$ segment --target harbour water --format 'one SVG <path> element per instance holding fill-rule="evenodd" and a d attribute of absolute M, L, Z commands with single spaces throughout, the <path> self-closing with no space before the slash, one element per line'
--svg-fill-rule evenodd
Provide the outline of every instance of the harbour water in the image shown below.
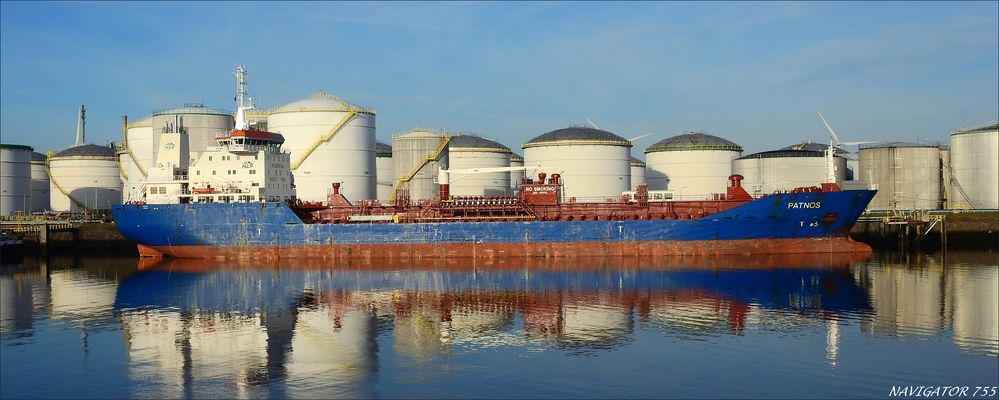
<path fill-rule="evenodd" d="M 4 398 L 388 398 L 546 397 L 561 398 L 830 398 L 888 397 L 894 388 L 908 386 L 968 386 L 967 398 L 996 398 L 995 390 L 975 393 L 977 388 L 999 386 L 999 269 L 996 252 L 950 252 L 946 254 L 877 253 L 869 259 L 850 256 L 800 256 L 644 259 L 629 258 L 441 260 L 396 261 L 358 260 L 347 265 L 330 265 L 321 261 L 229 262 L 198 260 L 141 261 L 133 258 L 32 258 L 0 270 L 0 396 Z"/>

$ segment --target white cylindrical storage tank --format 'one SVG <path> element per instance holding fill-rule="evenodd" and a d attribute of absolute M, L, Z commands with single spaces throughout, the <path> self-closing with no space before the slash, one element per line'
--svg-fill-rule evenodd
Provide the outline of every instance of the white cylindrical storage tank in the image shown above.
<path fill-rule="evenodd" d="M 857 155 L 837 146 L 834 150 L 834 155 L 844 158 L 845 162 L 845 168 L 844 179 L 848 181 L 856 180 L 863 181 L 858 175 L 859 167 L 859 159 Z M 782 148 L 781 150 L 806 150 L 820 152 L 824 153 L 829 146 L 828 144 L 805 141 L 804 142 Z"/>
<path fill-rule="evenodd" d="M 732 160 L 741 156 L 743 148 L 734 142 L 702 132 L 691 132 L 665 139 L 648 147 L 644 152 L 646 156 L 646 180 L 650 190 L 671 190 L 681 197 L 709 197 L 714 193 L 726 193 L 728 182 L 727 178 L 732 174 Z"/>
<path fill-rule="evenodd" d="M 33 152 L 31 156 L 31 210 L 32 212 L 49 210 L 50 204 L 50 184 L 48 175 L 46 171 L 46 156 L 38 152 Z"/>
<path fill-rule="evenodd" d="M 403 189 L 408 190 L 410 199 L 414 201 L 435 198 L 439 193 L 439 187 L 436 181 L 440 167 L 447 168 L 449 157 L 448 147 L 450 138 L 446 133 L 425 129 L 418 128 L 404 134 L 394 135 L 392 143 L 393 153 L 393 169 L 394 175 L 393 192 Z"/>
<path fill-rule="evenodd" d="M 0 144 L 0 216 L 8 216 L 16 212 L 25 213 L 29 212 L 31 207 L 31 158 L 33 150 L 30 146 L 7 144 Z"/>
<path fill-rule="evenodd" d="M 563 184 L 563 199 L 570 201 L 604 201 L 608 198 L 618 199 L 623 192 L 630 190 L 630 157 L 631 142 L 610 132 L 588 127 L 569 127 L 548 132 L 530 140 L 523 145 L 525 164 L 531 166 L 539 165 L 549 174 L 556 172 L 561 173 Z"/>
<path fill-rule="evenodd" d="M 153 116 L 148 116 L 126 126 L 125 142 L 119 152 L 119 166 L 122 170 L 123 186 L 123 201 L 138 201 L 142 199 L 142 192 L 144 188 L 148 173 L 155 163 L 153 143 Z M 185 118 L 185 126 L 187 126 L 187 118 Z M 161 121 L 168 119 L 164 116 Z"/>
<path fill-rule="evenodd" d="M 216 135 L 230 131 L 234 125 L 234 118 L 231 112 L 223 110 L 208 108 L 199 103 L 187 103 L 183 107 L 153 111 L 151 128 L 152 138 L 151 148 L 152 156 L 149 165 L 155 162 L 159 147 L 160 134 L 166 130 L 168 124 L 176 124 L 181 121 L 181 125 L 185 128 L 189 138 L 190 158 L 195 159 L 209 147 L 217 147 Z M 128 143 L 133 146 L 141 144 Z M 135 149 L 142 152 L 143 148 Z M 142 134 L 142 130 L 136 133 Z M 136 156 L 141 160 L 141 156 Z"/>
<path fill-rule="evenodd" d="M 630 163 L 631 179 L 631 190 L 635 191 L 639 185 L 646 184 L 646 163 L 638 158 L 631 157 Z"/>
<path fill-rule="evenodd" d="M 392 150 L 392 146 L 381 142 L 376 141 L 376 171 L 377 193 L 377 199 L 383 203 L 389 202 L 394 180 Z"/>
<path fill-rule="evenodd" d="M 999 123 L 967 130 L 960 130 L 951 134 L 950 153 L 951 178 L 954 182 L 954 194 L 950 200 L 951 208 L 968 208 L 991 209 L 999 208 Z"/>
<path fill-rule="evenodd" d="M 742 185 L 750 195 L 757 197 L 773 193 L 777 191 L 788 191 L 800 187 L 811 187 L 818 186 L 827 181 L 827 164 L 824 152 L 805 150 L 775 150 L 752 154 L 738 158 L 732 161 L 732 174 L 738 174 L 744 177 Z M 834 156 L 837 182 L 845 180 L 846 161 L 843 157 Z"/>
<path fill-rule="evenodd" d="M 448 168 L 454 170 L 470 168 L 509 168 L 512 151 L 507 147 L 493 140 L 477 136 L 461 134 L 452 137 L 449 146 Z M 450 194 L 462 196 L 502 196 L 509 193 L 510 181 L 510 175 L 509 171 L 491 173 L 471 174 L 453 173 L 450 177 Z"/>
<path fill-rule="evenodd" d="M 317 93 L 308 98 L 293 102 L 269 111 L 267 121 L 268 131 L 283 134 L 285 141 L 282 148 L 291 153 L 291 167 L 295 180 L 298 198 L 304 201 L 326 201 L 333 182 L 342 182 L 341 192 L 351 202 L 376 198 L 375 112 L 349 103 L 337 97 L 324 93 Z"/>
<path fill-rule="evenodd" d="M 525 176 L 526 172 L 522 170 L 517 171 L 510 171 L 510 193 L 516 193 L 519 189 L 522 179 Z M 512 152 L 510 159 L 510 167 L 524 167 L 524 160 L 523 156 Z"/>
<path fill-rule="evenodd" d="M 862 145 L 859 150 L 860 160 L 860 176 L 872 184 L 877 185 L 878 192 L 869 205 L 869 209 L 899 209 L 903 210 L 926 209 L 935 209 L 939 208 L 940 192 L 940 155 L 939 146 L 935 144 L 924 144 L 895 142 L 871 145 Z"/>
<path fill-rule="evenodd" d="M 115 151 L 112 147 L 89 144 L 84 144 L 60 151 L 48 159 L 51 198 L 50 203 L 51 210 L 76 212 L 94 209 L 109 209 L 111 205 L 120 204 L 122 197 L 122 183 L 120 179 Z"/>

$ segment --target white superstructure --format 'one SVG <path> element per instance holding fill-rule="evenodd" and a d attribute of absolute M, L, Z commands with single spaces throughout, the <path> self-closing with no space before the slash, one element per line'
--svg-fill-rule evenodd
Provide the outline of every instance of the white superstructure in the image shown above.
<path fill-rule="evenodd" d="M 448 155 L 449 169 L 455 170 L 477 168 L 501 168 L 510 166 L 511 150 L 507 147 L 493 140 L 473 135 L 460 134 L 451 137 Z M 466 175 L 456 174 L 451 175 L 450 194 L 460 196 L 502 196 L 510 193 L 510 171 Z"/>
<path fill-rule="evenodd" d="M 16 212 L 25 213 L 29 211 L 31 207 L 31 157 L 33 149 L 29 146 L 6 144 L 0 144 L 0 216 L 8 216 Z"/>
<path fill-rule="evenodd" d="M 267 124 L 269 131 L 281 134 L 285 139 L 284 149 L 292 153 L 291 169 L 299 186 L 298 196 L 304 201 L 327 201 L 327 192 L 333 182 L 341 182 L 343 195 L 352 202 L 376 198 L 375 111 L 351 104 L 335 96 L 323 92 L 268 111 Z"/>
<path fill-rule="evenodd" d="M 702 132 L 690 132 L 662 140 L 646 148 L 646 180 L 650 190 L 670 190 L 683 198 L 710 198 L 713 193 L 726 193 L 728 178 L 732 173 L 732 161 L 741 156 L 743 148 L 734 142 Z"/>
<path fill-rule="evenodd" d="M 530 140 L 523 145 L 525 165 L 541 165 L 548 171 L 560 173 L 563 181 L 563 200 L 569 202 L 604 201 L 609 198 L 616 199 L 631 188 L 630 179 L 630 157 L 631 142 L 610 132 L 588 127 L 569 127 L 548 132 Z"/>
<path fill-rule="evenodd" d="M 151 147 L 153 151 L 150 159 L 157 160 L 157 151 L 161 148 L 160 143 L 161 134 L 167 132 L 167 124 L 176 126 L 178 122 L 185 127 L 189 136 L 190 148 L 192 158 L 196 158 L 200 153 L 216 145 L 215 139 L 218 134 L 230 131 L 234 126 L 233 114 L 229 111 L 209 108 L 200 103 L 188 103 L 181 107 L 154 111 L 152 118 L 152 142 Z"/>
<path fill-rule="evenodd" d="M 957 131 L 951 134 L 950 155 L 950 164 L 951 176 L 944 178 L 952 181 L 954 193 L 949 198 L 950 208 L 964 208 L 995 209 L 999 208 L 999 124 L 992 124 L 978 128 Z"/>

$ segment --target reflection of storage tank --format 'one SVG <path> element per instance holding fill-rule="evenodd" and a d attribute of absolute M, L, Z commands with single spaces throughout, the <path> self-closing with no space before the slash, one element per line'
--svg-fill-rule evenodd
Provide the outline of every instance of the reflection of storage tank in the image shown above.
<path fill-rule="evenodd" d="M 122 174 L 123 188 L 122 198 L 126 201 L 137 201 L 142 200 L 142 193 L 147 177 L 148 171 L 154 166 L 153 147 L 153 117 L 150 116 L 129 124 L 125 128 L 125 139 L 118 153 L 120 170 Z"/>
<path fill-rule="evenodd" d="M 637 190 L 637 187 L 640 185 L 646 184 L 646 163 L 638 158 L 632 157 L 630 161 L 631 181 L 631 191 Z"/>
<path fill-rule="evenodd" d="M 940 199 L 940 153 L 938 145 L 894 142 L 874 145 L 861 145 L 860 150 L 860 178 L 877 186 L 878 192 L 869 205 L 870 209 L 938 209 Z"/>
<path fill-rule="evenodd" d="M 307 98 L 293 102 L 269 111 L 267 121 L 269 131 L 283 134 L 285 141 L 282 148 L 291 153 L 291 167 L 295 180 L 298 198 L 304 201 L 326 201 L 333 182 L 342 182 L 341 193 L 352 202 L 376 198 L 375 112 L 349 103 L 337 97 L 324 93 L 318 93 Z"/>
<path fill-rule="evenodd" d="M 48 159 L 51 198 L 50 202 L 51 210 L 77 212 L 92 209 L 109 209 L 111 205 L 121 203 L 122 182 L 120 178 L 114 148 L 90 144 L 83 144 L 60 151 Z"/>
<path fill-rule="evenodd" d="M 934 335 L 943 328 L 943 279 L 944 274 L 939 265 L 935 266 L 930 270 L 922 269 L 909 269 L 902 265 L 893 265 L 876 268 L 869 268 L 865 270 L 870 287 L 871 299 L 874 315 L 861 327 L 867 332 L 879 334 Z"/>
<path fill-rule="evenodd" d="M 50 184 L 48 175 L 46 171 L 46 156 L 38 152 L 33 152 L 31 156 L 31 211 L 45 211 L 49 209 L 50 203 Z"/>
<path fill-rule="evenodd" d="M 32 148 L 28 146 L 7 144 L 0 144 L 0 194 L 0 216 L 8 216 L 16 211 L 23 213 L 28 212 L 31 207 L 31 162 Z"/>
<path fill-rule="evenodd" d="M 394 181 L 393 192 L 397 192 L 401 189 L 407 189 L 411 200 L 431 199 L 437 196 L 440 189 L 435 181 L 441 167 L 447 168 L 449 156 L 448 146 L 451 138 L 446 133 L 425 129 L 415 129 L 408 133 L 395 135 L 392 140 Z"/>
<path fill-rule="evenodd" d="M 295 335 L 291 343 L 292 350 L 286 365 L 289 382 L 322 382 L 324 386 L 337 388 L 337 393 L 324 393 L 319 397 L 340 398 L 350 398 L 371 397 L 366 384 L 378 365 L 377 346 L 375 342 L 375 318 L 371 312 L 341 304 L 335 304 L 331 306 L 322 305 L 316 309 L 300 311 L 295 328 Z M 293 398 L 313 397 L 317 394 L 310 385 L 294 385 L 289 387 L 287 396 Z"/>
<path fill-rule="evenodd" d="M 732 163 L 732 174 L 738 174 L 743 176 L 742 186 L 754 197 L 768 194 L 778 191 L 792 190 L 798 187 L 805 187 L 818 186 L 827 180 L 827 161 L 823 152 L 804 150 L 776 150 L 752 154 L 735 159 Z M 846 159 L 835 155 L 833 164 L 836 168 L 836 178 L 838 182 L 845 179 Z"/>
<path fill-rule="evenodd" d="M 452 137 L 449 145 L 448 160 L 448 168 L 455 170 L 469 168 L 501 168 L 510 166 L 511 149 L 495 141 L 477 136 L 460 134 Z M 450 193 L 454 195 L 475 196 L 500 196 L 508 193 L 510 184 L 510 172 L 474 174 L 468 175 L 458 173 L 452 174 L 450 178 Z"/>
<path fill-rule="evenodd" d="M 743 148 L 734 142 L 702 132 L 690 132 L 662 140 L 645 149 L 647 167 L 646 178 L 650 190 L 672 190 L 679 196 L 688 196 L 707 197 L 714 193 L 725 193 L 728 184 L 727 177 L 732 174 L 732 161 L 741 155 Z"/>
<path fill-rule="evenodd" d="M 510 171 L 510 193 L 516 193 L 519 189 L 522 179 L 525 175 L 525 171 L 521 170 L 522 171 Z M 512 152 L 510 159 L 510 167 L 524 167 L 524 161 L 523 156 Z"/>
<path fill-rule="evenodd" d="M 89 276 L 85 270 L 62 270 L 52 272 L 50 276 L 51 317 L 69 321 L 80 321 L 111 316 L 118 286 L 117 282 L 98 279 Z"/>
<path fill-rule="evenodd" d="M 630 154 L 631 142 L 610 132 L 588 127 L 570 127 L 547 132 L 530 140 L 523 144 L 525 165 L 540 165 L 547 173 L 557 172 L 561 174 L 563 185 L 563 198 L 569 199 L 575 198 L 582 201 L 602 201 L 607 198 L 619 198 L 622 192 L 630 190 Z"/>
<path fill-rule="evenodd" d="M 999 277 L 994 269 L 984 268 L 958 268 L 949 270 L 948 279 L 948 300 L 950 304 L 953 321 L 952 322 L 955 343 L 962 348 L 987 352 L 992 355 L 999 355 Z"/>
<path fill-rule="evenodd" d="M 955 193 L 949 199 L 951 208 L 975 208 L 994 209 L 999 208 L 999 123 L 967 130 L 960 130 L 951 134 L 950 155 L 951 177 L 944 179 L 951 179 L 956 182 L 953 189 Z"/>
<path fill-rule="evenodd" d="M 233 114 L 228 111 L 208 108 L 199 103 L 187 103 L 183 107 L 153 111 L 150 131 L 152 138 L 150 151 L 151 156 L 148 160 L 150 166 L 157 158 L 160 134 L 168 131 L 168 124 L 176 124 L 184 127 L 189 136 L 189 146 L 191 159 L 195 159 L 209 147 L 217 147 L 216 135 L 231 130 L 234 125 Z M 138 146 L 136 156 L 140 162 L 144 162 L 146 141 L 144 137 L 145 131 L 141 129 L 136 132 L 139 137 L 129 141 L 129 145 Z"/>
<path fill-rule="evenodd" d="M 392 148 L 390 145 L 380 142 L 376 142 L 376 166 L 377 188 L 377 199 L 384 203 L 389 202 L 390 195 L 392 191 L 393 181 L 394 176 L 393 169 Z"/>
<path fill-rule="evenodd" d="M 623 336 L 631 330 L 631 317 L 629 309 L 617 305 L 605 304 L 598 305 L 592 304 L 569 304 L 563 308 L 563 330 L 559 340 L 567 343 L 580 344 L 598 342 L 606 342 Z"/>

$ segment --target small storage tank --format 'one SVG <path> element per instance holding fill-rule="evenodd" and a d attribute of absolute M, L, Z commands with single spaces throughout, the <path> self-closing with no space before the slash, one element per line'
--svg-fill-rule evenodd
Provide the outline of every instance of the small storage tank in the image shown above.
<path fill-rule="evenodd" d="M 828 176 L 825 153 L 820 151 L 800 150 L 776 150 L 752 154 L 738 158 L 732 161 L 732 174 L 738 174 L 744 177 L 742 184 L 749 194 L 755 197 L 770 194 L 776 191 L 788 191 L 800 187 L 809 187 L 818 186 L 827 181 Z M 846 161 L 843 157 L 835 156 L 834 161 L 837 182 L 845 180 Z"/>
<path fill-rule="evenodd" d="M 448 165 L 450 136 L 444 132 L 417 128 L 408 133 L 393 136 L 392 146 L 393 150 L 393 170 L 394 174 L 393 191 L 392 197 L 401 189 L 408 189 L 410 199 L 414 201 L 433 198 L 439 195 L 439 187 L 436 181 L 439 169 Z"/>
<path fill-rule="evenodd" d="M 510 193 L 517 193 L 519 189 L 522 179 L 525 175 L 526 172 L 522 170 L 517 171 L 510 171 Z M 510 167 L 524 167 L 524 161 L 523 156 L 516 153 L 511 153 L 510 162 Z"/>
<path fill-rule="evenodd" d="M 377 199 L 384 203 L 388 203 L 392 191 L 394 174 L 393 171 L 392 146 L 381 142 L 376 141 L 375 149 L 376 163 Z"/>
<path fill-rule="evenodd" d="M 49 210 L 50 202 L 50 184 L 48 175 L 46 171 L 46 156 L 38 152 L 33 152 L 31 156 L 31 197 L 31 212 Z"/>
<path fill-rule="evenodd" d="M 154 167 L 153 128 L 153 117 L 149 116 L 128 124 L 125 128 L 125 139 L 118 154 L 123 184 L 123 201 L 142 201 L 142 195 L 149 170 Z M 187 122 L 185 117 L 185 127 Z"/>
<path fill-rule="evenodd" d="M 29 212 L 31 207 L 31 157 L 33 149 L 29 146 L 9 144 L 0 144 L 0 216 L 8 216 L 16 212 L 25 213 Z"/>
<path fill-rule="evenodd" d="M 734 142 L 702 132 L 690 132 L 665 139 L 652 145 L 645 150 L 647 167 L 646 178 L 650 190 L 673 190 L 678 196 L 689 197 L 709 197 L 714 193 L 726 193 L 728 182 L 727 178 L 732 174 L 732 161 L 742 155 L 743 148 Z"/>
<path fill-rule="evenodd" d="M 955 193 L 950 199 L 950 208 L 965 208 L 994 209 L 999 208 L 999 124 L 992 124 L 982 127 L 956 131 L 950 135 L 950 164 Z"/>
<path fill-rule="evenodd" d="M 448 168 L 454 170 L 470 168 L 505 168 L 510 166 L 510 160 L 512 152 L 509 148 L 493 140 L 474 135 L 460 134 L 451 137 L 449 147 Z M 451 195 L 468 196 L 502 196 L 510 192 L 510 175 L 509 171 L 491 173 L 473 174 L 454 173 L 450 177 L 450 191 Z"/>
<path fill-rule="evenodd" d="M 639 185 L 646 184 L 646 163 L 643 161 L 635 157 L 631 157 L 630 163 L 631 177 L 631 190 L 635 191 Z"/>
<path fill-rule="evenodd" d="M 940 153 L 939 146 L 935 144 L 895 142 L 860 146 L 860 177 L 870 184 L 877 185 L 878 192 L 869 205 L 869 209 L 899 209 L 903 210 L 926 209 L 935 209 L 939 207 L 941 181 Z"/>
<path fill-rule="evenodd" d="M 545 133 L 530 140 L 523 145 L 525 164 L 532 166 L 539 165 L 548 173 L 556 172 L 561 173 L 563 184 L 563 199 L 570 201 L 604 201 L 608 198 L 618 199 L 623 192 L 630 190 L 630 157 L 631 142 L 611 132 L 587 127 L 569 127 Z"/>
<path fill-rule="evenodd" d="M 160 134 L 167 131 L 167 125 L 180 123 L 186 130 L 189 136 L 189 143 L 192 160 L 196 158 L 209 147 L 217 147 L 216 135 L 232 130 L 234 123 L 233 112 L 209 108 L 199 103 L 189 103 L 181 107 L 154 111 L 151 122 L 152 146 L 149 150 L 151 155 L 149 161 L 150 165 L 156 160 L 159 147 L 159 140 Z M 137 156 L 140 162 L 144 162 L 145 144 L 143 137 L 130 140 L 129 146 L 136 146 Z M 137 134 L 142 135 L 145 131 L 139 130 Z"/>
<path fill-rule="evenodd" d="M 48 159 L 51 198 L 50 207 L 52 211 L 66 211 L 77 212 L 96 209 L 109 209 L 112 205 L 122 203 L 122 183 L 120 179 L 115 151 L 112 147 L 89 144 L 83 144 L 60 151 Z"/>
<path fill-rule="evenodd" d="M 375 111 L 352 104 L 330 94 L 318 93 L 308 98 L 289 103 L 268 112 L 267 123 L 269 131 L 282 134 L 286 138 L 282 148 L 291 153 L 291 169 L 294 176 L 298 198 L 304 201 L 326 201 L 333 182 L 342 182 L 341 191 L 348 200 L 355 202 L 359 200 L 374 199 L 377 195 L 375 141 Z"/>

